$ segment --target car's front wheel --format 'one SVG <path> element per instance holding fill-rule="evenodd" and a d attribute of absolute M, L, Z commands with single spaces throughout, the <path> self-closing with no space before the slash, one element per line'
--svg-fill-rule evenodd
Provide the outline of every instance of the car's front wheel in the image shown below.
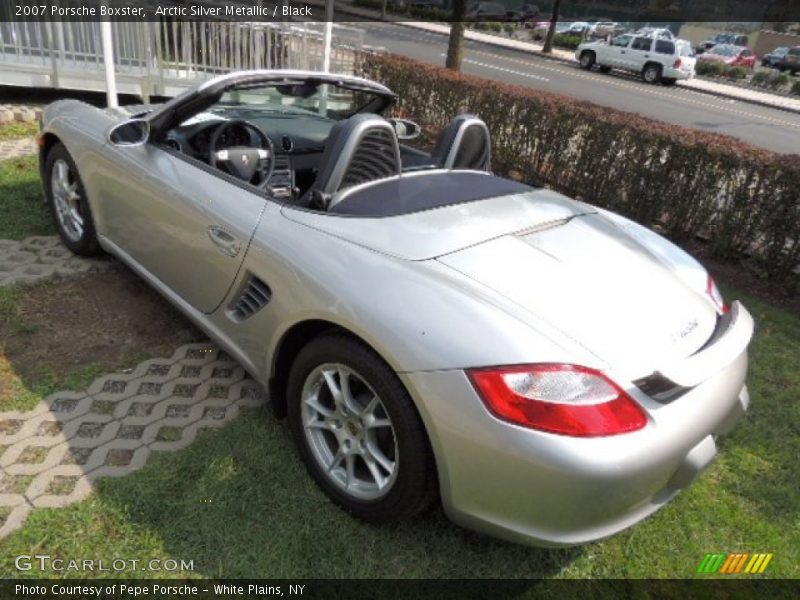
<path fill-rule="evenodd" d="M 48 153 L 45 164 L 45 187 L 48 200 L 60 238 L 65 245 L 76 254 L 83 256 L 91 256 L 97 254 L 100 250 L 96 235 L 93 219 L 84 187 L 73 159 L 63 144 L 57 144 Z"/>
<path fill-rule="evenodd" d="M 581 68 L 588 70 L 592 68 L 596 60 L 596 56 L 594 52 L 586 50 L 582 52 L 579 60 Z"/>
<path fill-rule="evenodd" d="M 293 436 L 308 471 L 323 491 L 338 504 L 353 515 L 372 522 L 391 521 L 416 515 L 430 505 L 436 494 L 436 478 L 429 443 L 420 417 L 406 389 L 389 366 L 366 345 L 346 335 L 330 334 L 315 339 L 299 352 L 290 371 L 287 391 L 288 415 Z"/>

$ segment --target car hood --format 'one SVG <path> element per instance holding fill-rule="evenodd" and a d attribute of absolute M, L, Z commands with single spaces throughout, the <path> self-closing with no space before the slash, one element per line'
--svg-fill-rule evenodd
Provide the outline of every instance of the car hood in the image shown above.
<path fill-rule="evenodd" d="M 595 208 L 552 191 L 542 189 L 529 192 L 454 204 L 428 210 L 390 217 L 361 217 L 320 213 L 296 209 L 288 205 L 283 208 L 284 217 L 380 253 L 406 260 L 422 261 L 447 254 L 509 234 L 528 232 L 560 225 L 577 216 L 598 212 Z"/>
<path fill-rule="evenodd" d="M 521 314 L 527 313 L 550 324 L 613 368 L 636 377 L 651 373 L 663 365 L 693 354 L 711 337 L 717 322 L 717 313 L 712 303 L 704 296 L 705 272 L 693 259 L 662 238 L 641 228 L 643 235 L 634 235 L 603 214 L 587 214 L 570 220 L 562 226 L 504 236 L 439 258 L 440 262 L 490 288 L 518 306 Z"/>

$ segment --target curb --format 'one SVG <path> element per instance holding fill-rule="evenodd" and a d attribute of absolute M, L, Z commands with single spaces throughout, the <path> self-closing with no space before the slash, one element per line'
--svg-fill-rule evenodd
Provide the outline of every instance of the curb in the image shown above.
<path fill-rule="evenodd" d="M 686 90 L 717 97 L 746 103 L 782 111 L 797 115 L 800 114 L 800 108 L 794 108 L 774 104 L 764 101 L 756 99 L 749 99 L 731 95 L 719 91 L 704 89 L 699 89 L 684 85 L 677 81 L 677 87 Z"/>

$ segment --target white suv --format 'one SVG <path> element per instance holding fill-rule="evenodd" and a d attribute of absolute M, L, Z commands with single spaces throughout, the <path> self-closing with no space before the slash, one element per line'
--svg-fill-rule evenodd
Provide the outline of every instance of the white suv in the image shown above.
<path fill-rule="evenodd" d="M 612 39 L 580 44 L 576 51 L 576 57 L 582 68 L 591 69 L 596 63 L 602 72 L 607 72 L 614 68 L 640 73 L 645 82 L 652 83 L 674 84 L 678 79 L 688 79 L 694 77 L 696 60 L 689 41 L 678 39 L 665 39 L 657 36 L 625 34 Z"/>

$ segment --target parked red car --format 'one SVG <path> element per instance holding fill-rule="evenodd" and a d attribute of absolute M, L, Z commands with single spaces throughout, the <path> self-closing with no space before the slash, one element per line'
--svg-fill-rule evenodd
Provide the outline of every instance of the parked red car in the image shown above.
<path fill-rule="evenodd" d="M 696 57 L 699 63 L 700 61 L 715 62 L 720 62 L 730 66 L 740 66 L 748 68 L 753 68 L 756 61 L 756 56 L 749 48 L 726 44 L 715 46 L 706 52 Z"/>

